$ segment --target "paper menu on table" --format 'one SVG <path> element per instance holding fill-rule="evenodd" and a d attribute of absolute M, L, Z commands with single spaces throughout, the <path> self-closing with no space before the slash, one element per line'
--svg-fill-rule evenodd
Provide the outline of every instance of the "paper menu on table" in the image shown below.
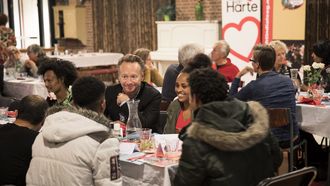
<path fill-rule="evenodd" d="M 124 142 L 120 142 L 120 147 L 119 145 L 120 153 L 121 154 L 133 154 L 134 150 L 137 148 L 137 144 L 136 143 Z"/>

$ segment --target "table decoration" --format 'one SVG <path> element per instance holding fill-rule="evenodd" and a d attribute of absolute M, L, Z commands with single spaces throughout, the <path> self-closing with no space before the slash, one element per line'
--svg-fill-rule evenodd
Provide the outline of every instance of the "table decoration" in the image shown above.
<path fill-rule="evenodd" d="M 310 104 L 316 105 L 320 105 L 321 103 L 324 92 L 323 81 L 322 75 L 321 73 L 325 66 L 323 63 L 319 63 L 313 62 L 312 66 L 308 65 L 304 65 L 303 67 L 304 75 L 304 83 L 308 86 L 307 91 L 307 96 L 305 97 L 300 97 L 300 102 Z"/>

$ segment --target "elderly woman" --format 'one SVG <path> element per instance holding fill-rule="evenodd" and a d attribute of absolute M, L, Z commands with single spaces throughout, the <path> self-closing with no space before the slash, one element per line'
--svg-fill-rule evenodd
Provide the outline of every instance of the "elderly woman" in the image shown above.
<path fill-rule="evenodd" d="M 70 87 L 77 78 L 78 74 L 74 64 L 68 61 L 57 59 L 50 59 L 50 58 L 45 60 L 38 70 L 38 74 L 43 76 L 44 82 L 48 92 L 52 93 L 47 99 L 49 106 L 58 105 L 70 105 L 72 100 L 71 89 Z M 56 97 L 54 99 L 53 93 Z"/>
<path fill-rule="evenodd" d="M 275 71 L 281 74 L 290 76 L 290 72 L 287 65 L 286 56 L 286 51 L 288 50 L 286 44 L 279 40 L 275 40 L 269 43 L 269 45 L 273 47 L 275 49 L 276 55 L 276 59 L 274 67 L 274 71 Z"/>
<path fill-rule="evenodd" d="M 40 46 L 36 44 L 31 44 L 33 45 L 28 46 L 27 50 L 27 54 L 29 58 L 29 59 L 26 60 L 24 64 L 25 69 L 28 73 L 29 77 L 30 76 L 36 77 L 37 75 L 38 67 L 48 58 L 43 50 Z"/>
<path fill-rule="evenodd" d="M 151 61 L 150 51 L 149 49 L 141 48 L 140 48 L 135 51 L 134 50 L 134 54 L 138 56 L 144 61 L 145 65 L 144 77 L 144 81 L 152 85 L 153 84 L 154 84 L 159 87 L 162 87 L 163 83 L 163 78 L 153 64 L 152 59 Z"/>

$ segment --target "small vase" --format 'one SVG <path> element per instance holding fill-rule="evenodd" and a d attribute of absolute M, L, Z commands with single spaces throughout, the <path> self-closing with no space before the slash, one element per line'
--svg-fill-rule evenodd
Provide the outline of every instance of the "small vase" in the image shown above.
<path fill-rule="evenodd" d="M 198 1 L 195 6 L 195 16 L 196 20 L 204 20 L 204 17 L 203 6 L 201 1 Z"/>
<path fill-rule="evenodd" d="M 169 15 L 165 15 L 163 16 L 164 20 L 165 21 L 170 21 L 170 16 Z"/>
<path fill-rule="evenodd" d="M 313 86 L 309 86 L 307 91 L 310 98 L 313 99 L 315 105 L 321 105 L 321 102 L 323 97 L 324 91 L 323 87 L 319 86 L 311 85 Z"/>

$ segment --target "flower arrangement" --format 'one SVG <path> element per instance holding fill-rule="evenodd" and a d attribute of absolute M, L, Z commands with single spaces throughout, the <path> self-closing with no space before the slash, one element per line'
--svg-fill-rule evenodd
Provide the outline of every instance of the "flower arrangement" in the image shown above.
<path fill-rule="evenodd" d="M 322 77 L 321 72 L 323 69 L 325 65 L 323 63 L 319 63 L 313 62 L 312 66 L 308 65 L 304 65 L 303 67 L 304 75 L 304 83 L 308 85 L 309 86 L 313 86 L 321 83 Z"/>

